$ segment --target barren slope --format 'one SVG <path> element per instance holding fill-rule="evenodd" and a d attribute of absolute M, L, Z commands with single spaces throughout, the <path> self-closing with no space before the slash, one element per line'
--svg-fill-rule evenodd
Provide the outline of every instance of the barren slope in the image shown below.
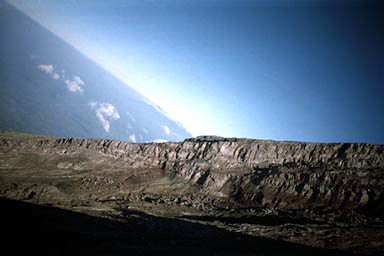
<path fill-rule="evenodd" d="M 187 246 L 190 250 L 210 253 L 220 247 L 223 254 L 230 253 L 224 247 L 226 239 L 244 241 L 238 243 L 232 248 L 237 252 L 271 255 L 282 249 L 286 253 L 325 253 L 312 247 L 337 250 L 335 255 L 342 253 L 359 253 L 377 255 L 384 253 L 384 227 L 383 223 L 384 209 L 384 146 L 367 144 L 327 144 L 231 139 L 215 137 L 200 137 L 177 143 L 159 143 L 137 144 L 109 140 L 58 138 L 3 132 L 0 136 L 0 196 L 5 198 L 52 206 L 120 223 L 133 220 L 143 221 L 147 218 L 153 220 L 154 237 L 161 234 L 165 239 L 155 248 L 177 253 L 175 249 Z M 205 239 L 201 227 L 216 228 L 218 233 L 207 233 Z M 203 240 L 211 241 L 211 250 L 203 250 Z M 167 231 L 163 226 L 164 222 L 176 226 Z M 148 227 L 139 226 L 141 234 L 146 234 Z M 183 234 L 184 224 L 193 234 Z M 195 234 L 190 223 L 198 224 Z M 143 247 L 138 241 L 133 247 Z M 171 238 L 173 231 L 180 235 Z M 149 242 L 153 238 L 143 235 Z M 185 243 L 190 242 L 189 247 Z"/>

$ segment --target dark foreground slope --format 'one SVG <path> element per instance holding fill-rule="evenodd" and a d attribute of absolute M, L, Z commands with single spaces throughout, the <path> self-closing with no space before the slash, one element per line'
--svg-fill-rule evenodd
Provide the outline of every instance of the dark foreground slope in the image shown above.
<path fill-rule="evenodd" d="M 1 220 L 7 225 L 9 233 L 38 250 L 53 248 L 55 252 L 73 250 L 80 252 L 89 250 L 101 254 L 124 254 L 128 250 L 133 254 L 152 254 L 161 252 L 171 254 L 202 253 L 208 255 L 276 255 L 279 251 L 289 255 L 317 254 L 338 255 L 349 254 L 384 255 L 383 195 L 384 167 L 383 145 L 359 144 L 323 144 L 201 137 L 178 143 L 160 143 L 138 144 L 108 140 L 64 139 L 3 132 L 0 136 L 0 196 L 4 198 L 1 202 L 3 211 Z M 49 245 L 36 242 L 48 239 Z"/>
<path fill-rule="evenodd" d="M 230 231 L 210 225 L 206 225 L 177 218 L 169 218 L 150 215 L 140 211 L 127 209 L 122 211 L 123 215 L 119 220 L 112 220 L 108 218 L 96 217 L 72 211 L 4 199 L 0 199 L 0 203 L 6 210 L 0 214 L 2 226 L 2 231 L 8 235 L 4 242 L 3 249 L 11 248 L 12 253 L 37 252 L 44 255 L 171 255 L 194 255 L 198 254 L 209 255 L 276 255 L 283 252 L 287 255 L 343 255 L 345 254 L 335 250 L 318 249 L 271 239 L 251 236 L 245 234 Z"/>

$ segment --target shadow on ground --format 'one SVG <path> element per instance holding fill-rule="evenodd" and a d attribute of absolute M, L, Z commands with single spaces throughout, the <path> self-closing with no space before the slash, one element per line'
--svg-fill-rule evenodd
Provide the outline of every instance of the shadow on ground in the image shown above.
<path fill-rule="evenodd" d="M 0 198 L 0 223 L 2 235 L 2 251 L 10 250 L 8 254 L 17 255 L 24 253 L 42 255 L 187 255 L 303 255 L 347 255 L 340 252 L 313 248 L 274 240 L 254 237 L 221 229 L 213 226 L 194 223 L 184 220 L 151 216 L 141 211 L 123 210 L 123 218 L 117 221 L 47 206 L 36 205 L 28 203 Z"/>
<path fill-rule="evenodd" d="M 269 215 L 265 216 L 244 216 L 238 217 L 206 216 L 184 216 L 183 219 L 196 220 L 204 221 L 209 222 L 219 221 L 228 224 L 240 224 L 244 223 L 249 224 L 253 224 L 267 226 L 277 226 L 287 224 L 299 224 L 303 225 L 310 224 L 324 224 L 324 222 L 311 220 L 306 218 L 292 218 L 288 216 L 274 215 Z"/>

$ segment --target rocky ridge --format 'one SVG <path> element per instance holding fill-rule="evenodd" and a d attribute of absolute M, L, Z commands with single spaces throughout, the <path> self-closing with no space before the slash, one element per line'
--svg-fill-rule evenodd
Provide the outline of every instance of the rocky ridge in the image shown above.
<path fill-rule="evenodd" d="M 179 142 L 137 144 L 103 139 L 88 139 L 60 138 L 5 132 L 0 132 L 0 199 L 2 207 L 0 225 L 15 236 L 4 244 L 26 243 L 40 253 L 39 241 L 47 240 L 54 246 L 45 253 L 52 256 L 51 250 L 72 252 L 68 245 L 73 246 L 81 252 L 92 250 L 94 255 L 126 255 L 127 249 L 134 255 L 151 255 L 160 253 L 170 255 L 275 255 L 283 253 L 289 255 L 384 255 L 383 180 L 384 158 L 383 153 L 384 145 L 341 143 L 328 144 L 268 141 L 207 136 L 199 137 Z M 58 226 L 64 216 L 67 224 Z M 79 218 L 85 222 L 79 225 Z"/>
<path fill-rule="evenodd" d="M 69 156 L 84 152 L 112 158 L 130 168 L 140 168 L 159 169 L 162 175 L 172 178 L 181 178 L 190 184 L 197 186 L 201 192 L 215 198 L 224 199 L 246 207 L 261 207 L 282 210 L 296 210 L 309 209 L 342 211 L 347 210 L 354 210 L 375 216 L 384 216 L 384 145 L 356 143 L 337 143 L 329 144 L 269 141 L 204 136 L 186 140 L 182 142 L 154 143 L 139 144 L 102 139 L 85 139 L 38 137 L 34 136 L 13 136 L 4 132 L 0 137 L 0 147 L 2 152 L 13 151 L 28 151 L 54 155 L 56 154 Z M 72 168 L 80 170 L 82 163 L 65 163 L 58 163 L 59 168 Z"/>

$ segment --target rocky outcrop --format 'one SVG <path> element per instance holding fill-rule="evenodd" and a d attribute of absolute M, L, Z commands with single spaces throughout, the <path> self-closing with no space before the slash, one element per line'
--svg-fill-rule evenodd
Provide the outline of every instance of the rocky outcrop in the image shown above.
<path fill-rule="evenodd" d="M 9 151 L 32 152 L 48 154 L 73 155 L 80 154 L 98 154 L 112 158 L 131 168 L 158 168 L 171 178 L 179 177 L 190 183 L 200 187 L 201 191 L 211 196 L 225 198 L 247 206 L 258 206 L 270 208 L 295 210 L 302 209 L 356 210 L 379 216 L 384 216 L 384 145 L 357 143 L 333 143 L 329 144 L 267 141 L 206 136 L 189 139 L 179 143 L 153 143 L 139 144 L 101 139 L 85 139 L 41 137 L 7 133 L 1 133 L 0 138 L 0 151 L 4 154 Z M 59 168 L 70 168 L 73 163 L 59 163 Z M 82 169 L 79 162 L 76 166 Z"/>

